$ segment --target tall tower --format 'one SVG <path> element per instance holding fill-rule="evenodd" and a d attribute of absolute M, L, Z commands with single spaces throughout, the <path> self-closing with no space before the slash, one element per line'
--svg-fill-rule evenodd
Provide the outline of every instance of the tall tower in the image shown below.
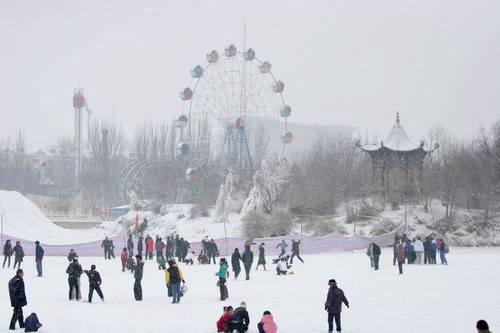
<path fill-rule="evenodd" d="M 82 123 L 83 109 L 86 105 L 85 98 L 83 94 L 83 89 L 78 88 L 74 90 L 73 102 L 73 106 L 75 111 L 74 130 L 74 160 L 75 166 L 74 170 L 75 172 L 74 176 L 75 176 L 74 182 L 75 190 L 79 190 L 80 186 L 80 182 L 82 165 Z"/>

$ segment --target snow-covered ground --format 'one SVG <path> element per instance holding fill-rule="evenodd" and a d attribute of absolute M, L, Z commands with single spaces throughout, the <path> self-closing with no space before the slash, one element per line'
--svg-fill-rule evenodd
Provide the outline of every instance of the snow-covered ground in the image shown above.
<path fill-rule="evenodd" d="M 106 303 L 101 303 L 97 296 L 93 304 L 67 301 L 66 259 L 61 257 L 46 258 L 44 264 L 44 278 L 36 278 L 34 258 L 28 256 L 23 264 L 28 304 L 24 309 L 25 315 L 35 311 L 44 325 L 40 332 L 65 332 L 215 332 L 215 322 L 221 314 L 223 305 L 236 305 L 246 300 L 251 318 L 251 332 L 257 332 L 256 324 L 264 310 L 271 310 L 281 332 L 327 332 L 326 314 L 323 309 L 328 279 L 335 278 L 348 297 L 352 307 L 343 311 L 343 332 L 352 333 L 382 332 L 386 333 L 459 332 L 474 332 L 475 321 L 482 318 L 488 320 L 494 333 L 500 328 L 500 304 L 497 296 L 500 291 L 500 269 L 497 264 L 500 253 L 499 248 L 451 248 L 448 266 L 437 265 L 429 266 L 405 265 L 405 274 L 400 277 L 392 263 L 392 251 L 385 248 L 381 259 L 381 271 L 370 271 L 368 257 L 362 252 L 313 255 L 304 257 L 306 264 L 296 263 L 293 275 L 277 276 L 272 265 L 268 265 L 268 272 L 252 271 L 251 281 L 229 279 L 229 301 L 219 302 L 215 274 L 217 266 L 181 266 L 190 289 L 179 305 L 172 305 L 167 297 L 163 274 L 152 262 L 146 264 L 143 283 L 144 301 L 135 302 L 132 291 L 133 279 L 130 273 L 121 273 L 119 260 L 105 261 L 101 258 L 80 258 L 85 270 L 94 262 L 102 276 Z M 0 270 L 0 326 L 0 332 L 6 332 L 11 312 L 8 295 L 7 282 L 14 275 L 13 270 Z M 83 296 L 88 292 L 87 277 L 82 276 Z"/>

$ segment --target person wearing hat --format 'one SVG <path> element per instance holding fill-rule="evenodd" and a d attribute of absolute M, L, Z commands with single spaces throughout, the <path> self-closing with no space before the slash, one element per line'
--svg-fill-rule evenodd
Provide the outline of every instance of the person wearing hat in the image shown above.
<path fill-rule="evenodd" d="M 142 287 L 141 282 L 143 277 L 144 263 L 142 260 L 142 256 L 138 255 L 136 255 L 136 265 L 134 273 L 134 296 L 137 302 L 138 301 L 142 301 Z"/>
<path fill-rule="evenodd" d="M 8 282 L 8 287 L 11 304 L 13 308 L 13 313 L 10 324 L 9 330 L 15 330 L 16 322 L 19 322 L 20 328 L 24 328 L 24 320 L 22 307 L 27 306 L 27 301 L 25 291 L 25 287 L 23 277 L 24 277 L 24 273 L 22 269 L 18 269 L 15 276 Z"/>
<path fill-rule="evenodd" d="M 96 271 L 96 267 L 95 265 L 91 265 L 91 270 L 84 270 L 84 274 L 85 272 L 88 277 L 89 281 L 89 287 L 88 302 L 91 303 L 93 295 L 94 289 L 104 303 L 104 297 L 100 287 L 101 283 L 102 285 L 102 280 L 100 275 L 98 271 Z"/>
<path fill-rule="evenodd" d="M 489 327 L 488 323 L 484 320 L 479 320 L 476 325 L 477 332 L 480 333 L 491 333 L 489 329 Z"/>
<path fill-rule="evenodd" d="M 250 323 L 249 315 L 246 309 L 247 307 L 245 301 L 241 302 L 239 307 L 235 309 L 228 323 L 228 331 L 231 332 L 235 329 L 238 333 L 242 333 L 247 331 Z"/>
<path fill-rule="evenodd" d="M 80 297 L 80 292 L 79 279 L 83 271 L 81 266 L 78 262 L 78 258 L 74 258 L 72 263 L 70 263 L 66 271 L 68 275 L 69 293 L 69 300 L 72 300 L 74 297 L 76 300 L 80 300 L 81 296 Z"/>
<path fill-rule="evenodd" d="M 259 252 L 258 262 L 257 263 L 256 270 L 258 270 L 259 265 L 263 265 L 264 269 L 264 271 L 266 271 L 266 267 L 265 252 L 265 247 L 264 249 L 265 244 L 262 242 L 259 246 L 258 248 Z"/>
<path fill-rule="evenodd" d="M 172 293 L 173 299 L 172 303 L 175 304 L 180 302 L 181 286 L 180 288 L 181 280 L 185 285 L 185 281 L 182 273 L 175 261 L 176 260 L 171 259 L 168 263 L 169 267 L 165 272 L 165 278 L 167 289 L 171 289 Z"/>
<path fill-rule="evenodd" d="M 338 287 L 335 279 L 330 279 L 328 283 L 329 287 L 327 298 L 325 305 L 325 309 L 328 313 L 328 318 L 329 332 L 333 332 L 333 321 L 335 318 L 336 330 L 337 332 L 341 332 L 341 320 L 342 302 L 349 308 L 349 303 L 347 299 L 344 294 L 343 290 Z"/>

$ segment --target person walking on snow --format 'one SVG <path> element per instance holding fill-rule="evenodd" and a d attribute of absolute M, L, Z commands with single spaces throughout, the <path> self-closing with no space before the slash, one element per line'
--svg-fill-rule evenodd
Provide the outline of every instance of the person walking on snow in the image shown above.
<path fill-rule="evenodd" d="M 265 311 L 262 318 L 258 324 L 257 327 L 258 327 L 259 333 L 276 333 L 277 331 L 277 326 L 272 315 L 270 311 Z"/>
<path fill-rule="evenodd" d="M 3 266 L 2 268 L 4 268 L 7 260 L 8 262 L 8 268 L 10 268 L 11 258 L 13 251 L 12 245 L 10 240 L 6 240 L 5 245 L 4 243 L 3 253 L 4 257 Z"/>
<path fill-rule="evenodd" d="M 89 287 L 88 302 L 92 304 L 92 300 L 94 289 L 104 303 L 104 297 L 100 287 L 102 283 L 102 280 L 100 275 L 98 271 L 96 271 L 96 267 L 95 265 L 91 265 L 91 269 L 90 271 L 86 270 L 84 270 L 84 272 L 87 276 L 89 280 Z"/>
<path fill-rule="evenodd" d="M 266 265 L 265 254 L 265 250 L 264 245 L 266 245 L 262 242 L 259 246 L 259 255 L 257 264 L 256 269 L 257 270 L 260 265 L 263 265 L 264 269 L 265 272 L 266 270 Z"/>
<path fill-rule="evenodd" d="M 42 263 L 44 255 L 44 251 L 42 247 L 41 248 L 40 243 L 39 241 L 35 241 L 36 248 L 35 249 L 35 258 L 37 274 L 38 277 L 42 277 L 43 273 L 43 270 Z"/>
<path fill-rule="evenodd" d="M 219 270 L 215 275 L 219 278 L 218 283 L 218 284 L 220 291 L 220 300 L 223 301 L 228 298 L 228 291 L 226 283 L 227 283 L 227 278 L 229 278 L 228 264 L 225 258 L 221 258 L 220 261 L 220 265 Z"/>
<path fill-rule="evenodd" d="M 439 251 L 441 264 L 445 265 L 449 264 L 447 262 L 446 256 L 447 250 L 447 246 L 443 239 L 438 239 L 436 243 L 437 243 L 437 250 Z"/>
<path fill-rule="evenodd" d="M 163 256 L 163 251 L 165 247 L 165 243 L 162 240 L 162 238 L 158 238 L 155 245 L 156 252 L 156 256 L 157 258 L 161 256 Z"/>
<path fill-rule="evenodd" d="M 22 269 L 18 269 L 15 276 L 9 281 L 8 286 L 9 293 L 11 305 L 13 308 L 13 314 L 9 326 L 9 330 L 15 330 L 16 322 L 19 322 L 20 328 L 24 328 L 24 320 L 22 307 L 27 306 L 27 300 L 26 298 L 24 281 L 23 279 L 24 273 Z"/>
<path fill-rule="evenodd" d="M 414 250 L 416 255 L 416 259 L 415 263 L 421 265 L 422 263 L 422 259 L 424 251 L 424 245 L 420 237 L 417 237 L 414 244 Z"/>
<path fill-rule="evenodd" d="M 142 261 L 142 257 L 138 255 L 136 255 L 136 265 L 134 273 L 134 281 L 135 279 L 133 291 L 134 289 L 134 296 L 137 302 L 138 301 L 142 301 L 142 286 L 141 284 L 143 276 L 144 266 L 144 262 Z"/>
<path fill-rule="evenodd" d="M 154 243 L 153 239 L 148 235 L 147 234 L 145 242 L 146 244 L 146 260 L 151 260 L 153 259 Z"/>
<path fill-rule="evenodd" d="M 101 246 L 104 250 L 104 255 L 105 259 L 111 259 L 111 250 L 112 244 L 108 237 L 106 236 L 104 240 L 102 241 Z"/>
<path fill-rule="evenodd" d="M 250 280 L 250 272 L 253 261 L 253 253 L 251 250 L 249 245 L 247 245 L 246 244 L 245 249 L 242 255 L 242 260 L 244 265 L 246 276 L 245 280 Z"/>
<path fill-rule="evenodd" d="M 371 241 L 368 246 L 366 254 L 369 256 L 370 260 L 371 268 L 374 268 L 374 264 L 373 251 L 373 244 Z"/>
<path fill-rule="evenodd" d="M 327 298 L 325 304 L 325 309 L 328 313 L 328 320 L 329 332 L 333 332 L 333 321 L 335 318 L 336 330 L 337 332 L 341 332 L 341 320 L 342 302 L 349 308 L 349 303 L 342 289 L 338 288 L 337 284 L 335 279 L 330 279 L 328 283 L 329 287 Z"/>
<path fill-rule="evenodd" d="M 405 256 L 404 241 L 402 240 L 401 239 L 399 243 L 397 246 L 397 257 L 399 273 L 400 275 L 403 274 L 403 265 L 405 262 Z"/>
<path fill-rule="evenodd" d="M 144 237 L 140 236 L 137 243 L 137 254 L 142 256 L 143 256 L 143 238 Z"/>
<path fill-rule="evenodd" d="M 124 247 L 120 257 L 122 266 L 122 272 L 125 272 L 125 270 L 127 266 L 127 262 L 129 258 L 128 252 L 126 247 Z"/>
<path fill-rule="evenodd" d="M 238 248 L 235 248 L 235 249 L 231 257 L 231 261 L 232 269 L 234 273 L 234 278 L 236 281 L 241 271 L 240 260 L 242 260 L 242 258 Z"/>
<path fill-rule="evenodd" d="M 181 293 L 180 286 L 181 282 L 185 285 L 185 281 L 181 271 L 173 259 L 168 262 L 169 268 L 165 272 L 165 279 L 167 287 L 171 289 L 173 298 L 172 304 L 180 303 L 180 291 Z"/>
<path fill-rule="evenodd" d="M 281 252 L 279 256 L 277 257 L 280 258 L 286 255 L 286 249 L 288 246 L 286 242 L 284 241 L 286 240 L 281 240 L 283 241 L 276 246 L 277 250 L 279 247 L 281 250 Z"/>
<path fill-rule="evenodd" d="M 293 264 L 293 260 L 295 256 L 303 263 L 304 263 L 304 261 L 300 256 L 300 245 L 301 241 L 299 240 L 292 240 L 292 253 L 291 257 L 290 264 Z"/>
<path fill-rule="evenodd" d="M 16 245 L 13 250 L 15 259 L 13 268 L 16 269 L 16 265 L 16 263 L 18 267 L 17 268 L 20 269 L 21 263 L 22 261 L 23 263 L 24 253 L 23 247 L 21 245 L 19 241 L 18 242 L 17 240 Z"/>
<path fill-rule="evenodd" d="M 134 247 L 134 243 L 132 237 L 132 235 L 130 234 L 127 241 L 127 248 L 129 257 L 132 258 L 133 256 Z"/>
<path fill-rule="evenodd" d="M 380 248 L 376 243 L 372 243 L 372 247 L 373 263 L 374 270 L 378 270 L 379 268 L 379 261 L 381 253 L 381 249 Z"/>
<path fill-rule="evenodd" d="M 74 258 L 72 263 L 70 263 L 66 271 L 68 275 L 69 293 L 69 300 L 72 300 L 74 295 L 76 300 L 80 300 L 80 286 L 78 282 L 79 279 L 83 271 L 81 266 L 78 262 L 78 259 Z M 73 291 L 74 289 L 74 293 L 73 295 Z"/>
<path fill-rule="evenodd" d="M 430 254 L 431 258 L 431 262 L 432 264 L 436 264 L 437 263 L 436 259 L 437 249 L 437 244 L 435 240 L 431 238 L 431 250 Z"/>

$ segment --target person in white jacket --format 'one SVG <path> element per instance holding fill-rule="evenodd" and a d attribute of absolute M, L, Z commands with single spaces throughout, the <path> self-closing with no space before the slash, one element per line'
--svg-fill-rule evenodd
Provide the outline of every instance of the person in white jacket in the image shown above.
<path fill-rule="evenodd" d="M 418 264 L 422 264 L 422 258 L 424 251 L 424 247 L 423 242 L 422 242 L 420 237 L 417 237 L 417 238 L 414 243 L 414 249 L 416 253 L 416 263 Z"/>
<path fill-rule="evenodd" d="M 288 270 L 288 265 L 285 258 L 280 258 L 282 259 L 278 261 L 276 270 L 278 275 L 286 275 Z"/>

